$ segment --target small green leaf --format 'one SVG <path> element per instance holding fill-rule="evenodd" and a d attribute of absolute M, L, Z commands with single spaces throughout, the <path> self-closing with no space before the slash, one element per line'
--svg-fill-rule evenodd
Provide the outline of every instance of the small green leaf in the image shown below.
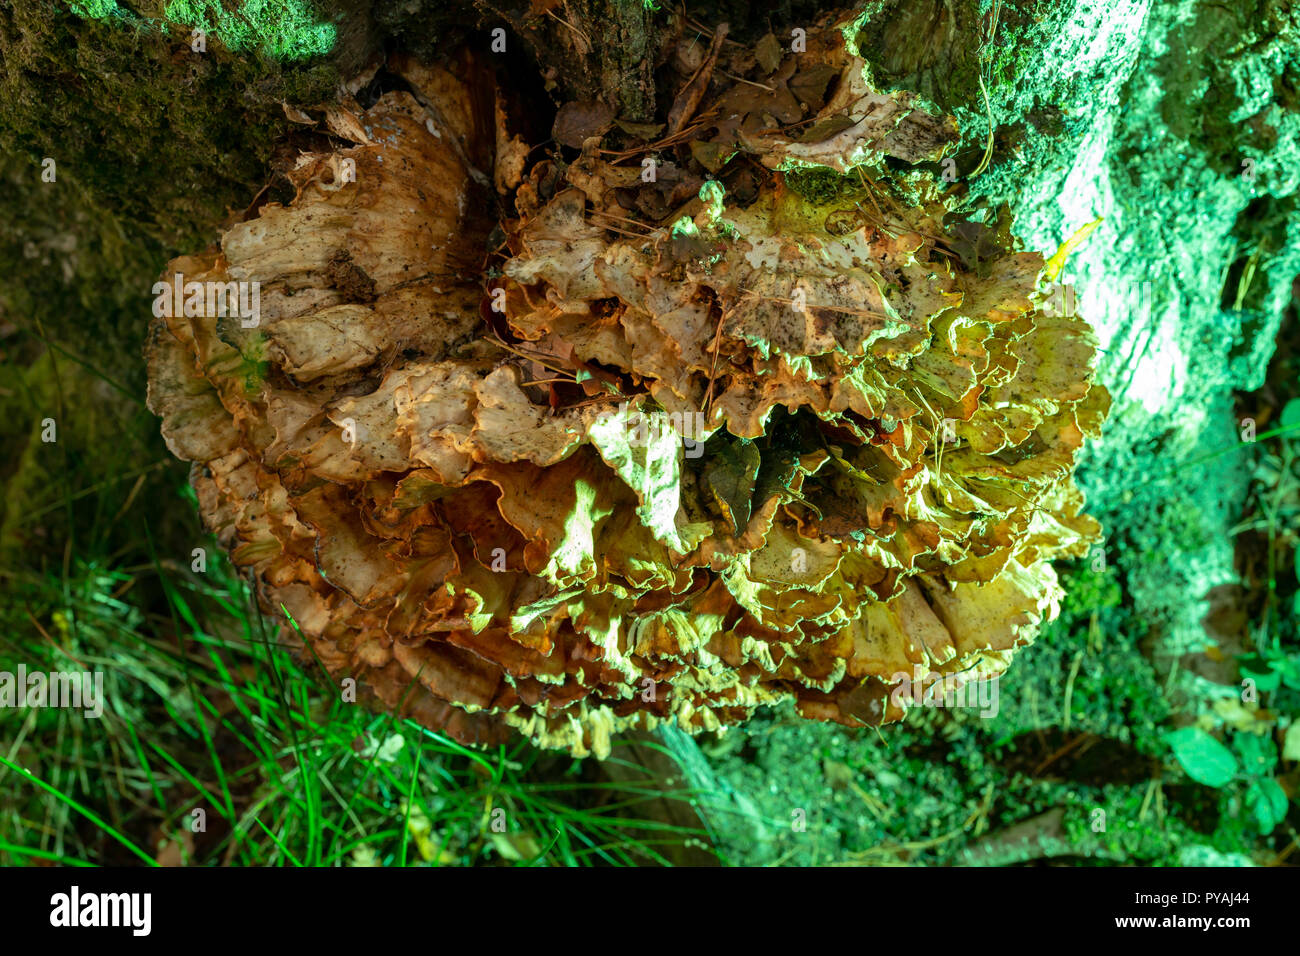
<path fill-rule="evenodd" d="M 1270 692 L 1275 690 L 1279 687 L 1280 676 L 1275 670 L 1271 668 L 1269 662 L 1257 654 L 1240 657 L 1238 661 L 1240 673 L 1243 679 L 1251 679 L 1259 692 Z"/>
<path fill-rule="evenodd" d="M 1293 761 L 1300 761 L 1300 717 L 1293 717 L 1292 722 L 1284 738 L 1282 755 L 1285 759 Z"/>
<path fill-rule="evenodd" d="M 1223 787 L 1232 780 L 1238 770 L 1237 760 L 1229 749 L 1205 731 L 1195 727 L 1185 727 L 1166 734 L 1165 739 L 1172 749 L 1177 760 L 1190 777 L 1200 783 L 1213 787 Z"/>
<path fill-rule="evenodd" d="M 1240 759 L 1241 765 L 1245 773 L 1255 776 L 1260 776 L 1270 773 L 1277 763 L 1277 753 L 1271 739 L 1254 733 L 1238 732 L 1233 737 L 1233 748 Z"/>
<path fill-rule="evenodd" d="M 1287 800 L 1285 792 L 1275 779 L 1266 777 L 1253 781 L 1246 794 L 1246 801 L 1260 828 L 1260 833 L 1269 834 L 1285 816 L 1287 808 Z"/>
<path fill-rule="evenodd" d="M 1059 276 L 1070 254 L 1087 239 L 1090 234 L 1102 223 L 1103 219 L 1099 218 L 1091 222 L 1084 224 L 1061 245 L 1056 252 L 1044 265 L 1043 274 L 1048 281 L 1055 281 Z"/>
<path fill-rule="evenodd" d="M 1280 417 L 1280 425 L 1283 427 L 1292 427 L 1300 425 L 1300 398 L 1293 398 L 1286 404 Z"/>
<path fill-rule="evenodd" d="M 1287 662 L 1287 666 L 1279 670 L 1282 682 L 1288 687 L 1294 690 L 1300 690 L 1300 662 L 1293 660 Z"/>

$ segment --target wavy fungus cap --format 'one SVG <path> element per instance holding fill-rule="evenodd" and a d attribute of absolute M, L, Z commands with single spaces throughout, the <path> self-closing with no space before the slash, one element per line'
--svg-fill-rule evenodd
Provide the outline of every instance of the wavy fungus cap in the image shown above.
<path fill-rule="evenodd" d="M 778 64 L 761 88 L 740 83 L 671 115 L 666 133 L 628 125 L 616 151 L 598 129 L 567 164 L 558 152 L 526 168 L 527 144 L 509 134 L 500 99 L 442 69 L 395 60 L 409 91 L 385 93 L 371 109 L 331 109 L 325 121 L 349 148 L 302 155 L 291 177 L 298 196 L 228 230 L 216 252 L 173 260 L 162 278 L 149 345 L 149 400 L 172 452 L 189 460 L 205 523 L 255 581 L 260 601 L 340 679 L 352 676 L 384 705 L 468 742 L 495 743 L 516 729 L 541 745 L 606 755 L 612 732 L 671 720 L 691 732 L 737 724 L 762 705 L 792 700 L 804 717 L 857 725 L 897 720 L 913 698 L 899 688 L 997 676 L 1056 609 L 1060 591 L 1049 561 L 1084 554 L 1099 532 L 1070 476 L 1085 436 L 1097 434 L 1109 400 L 1093 381 L 1094 338 L 1083 320 L 1046 311 L 1036 288 L 1043 258 L 1014 248 L 1005 216 L 989 225 L 954 218 L 925 175 L 890 175 L 884 159 L 935 163 L 956 136 L 952 122 L 919 111 L 906 95 L 873 92 L 838 30 L 828 29 Z M 818 200 L 799 184 L 821 174 L 835 184 Z M 498 225 L 491 210 L 512 194 L 514 213 Z"/>

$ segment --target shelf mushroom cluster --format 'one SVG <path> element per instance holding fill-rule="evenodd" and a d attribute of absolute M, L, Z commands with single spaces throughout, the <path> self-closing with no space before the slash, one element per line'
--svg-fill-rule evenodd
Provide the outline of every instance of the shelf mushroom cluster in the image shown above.
<path fill-rule="evenodd" d="M 875 93 L 841 30 L 825 29 L 800 54 L 711 56 L 718 79 L 675 103 L 667 124 L 652 128 L 569 110 L 577 147 L 533 152 L 509 131 L 505 101 L 447 70 L 398 59 L 387 67 L 405 83 L 367 108 L 345 103 L 323 119 L 343 149 L 304 153 L 290 176 L 298 195 L 233 226 L 209 253 L 175 259 L 161 278 L 181 292 L 156 309 L 149 342 L 149 400 L 172 452 L 188 461 L 205 523 L 255 582 L 260 602 L 340 680 L 353 677 L 380 704 L 469 742 L 494 743 L 517 729 L 541 745 L 604 756 L 616 731 L 671 720 L 692 733 L 739 723 L 761 706 L 789 701 L 806 717 L 857 726 L 899 719 L 920 686 L 995 678 L 1055 611 L 1061 593 L 1050 561 L 1084 554 L 1100 533 L 1071 477 L 1084 437 L 1098 434 L 1109 400 L 1094 380 L 1095 340 L 1084 320 L 1049 309 L 1038 289 L 1043 257 L 1014 248 L 1005 215 L 985 222 L 955 217 L 931 172 L 890 172 L 939 162 L 956 136 L 952 121 L 923 112 L 906 94 Z M 218 308 L 195 290 L 241 291 L 256 283 L 256 315 Z"/>

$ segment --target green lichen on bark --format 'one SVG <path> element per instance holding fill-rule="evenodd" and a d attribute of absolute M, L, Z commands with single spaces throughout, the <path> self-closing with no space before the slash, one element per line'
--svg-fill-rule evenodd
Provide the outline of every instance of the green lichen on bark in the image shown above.
<path fill-rule="evenodd" d="M 880 0 L 865 6 L 856 39 L 878 81 L 914 89 L 958 117 L 964 138 L 953 159 L 974 206 L 1011 204 L 1021 237 L 1033 248 L 1052 249 L 1094 218 L 1106 221 L 1070 260 L 1064 280 L 1077 284 L 1079 309 L 1098 329 L 1106 351 L 1100 373 L 1117 400 L 1107 435 L 1086 456 L 1080 479 L 1110 530 L 1107 552 L 1123 565 L 1134 599 L 1177 647 L 1200 640 L 1204 604 L 1185 600 L 1233 579 L 1229 527 L 1246 491 L 1242 455 L 1221 460 L 1210 470 L 1182 465 L 1240 442 L 1231 407 L 1233 391 L 1259 388 L 1300 263 L 1300 231 L 1294 217 L 1300 176 L 1300 11 L 1284 0 L 1257 0 L 1231 7 L 1178 0 L 1064 0 L 999 6 L 998 30 L 986 38 L 994 3 Z M 987 143 L 992 114 L 993 163 L 972 179 Z"/>

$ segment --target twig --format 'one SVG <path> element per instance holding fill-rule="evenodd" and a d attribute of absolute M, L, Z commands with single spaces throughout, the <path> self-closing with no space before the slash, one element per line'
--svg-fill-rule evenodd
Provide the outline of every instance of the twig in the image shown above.
<path fill-rule="evenodd" d="M 724 309 L 720 314 L 711 350 L 712 355 L 708 387 L 706 391 L 703 411 L 706 422 L 710 420 L 711 406 L 716 375 L 716 368 L 720 347 L 720 341 L 723 324 L 728 314 Z"/>
<path fill-rule="evenodd" d="M 567 20 L 557 15 L 551 10 L 547 10 L 547 15 L 551 17 L 573 32 L 583 40 L 589 51 L 593 45 L 590 36 L 575 26 Z"/>
<path fill-rule="evenodd" d="M 715 70 L 719 74 L 735 81 L 759 88 L 769 92 L 776 92 L 776 88 L 732 74 L 722 70 Z"/>

